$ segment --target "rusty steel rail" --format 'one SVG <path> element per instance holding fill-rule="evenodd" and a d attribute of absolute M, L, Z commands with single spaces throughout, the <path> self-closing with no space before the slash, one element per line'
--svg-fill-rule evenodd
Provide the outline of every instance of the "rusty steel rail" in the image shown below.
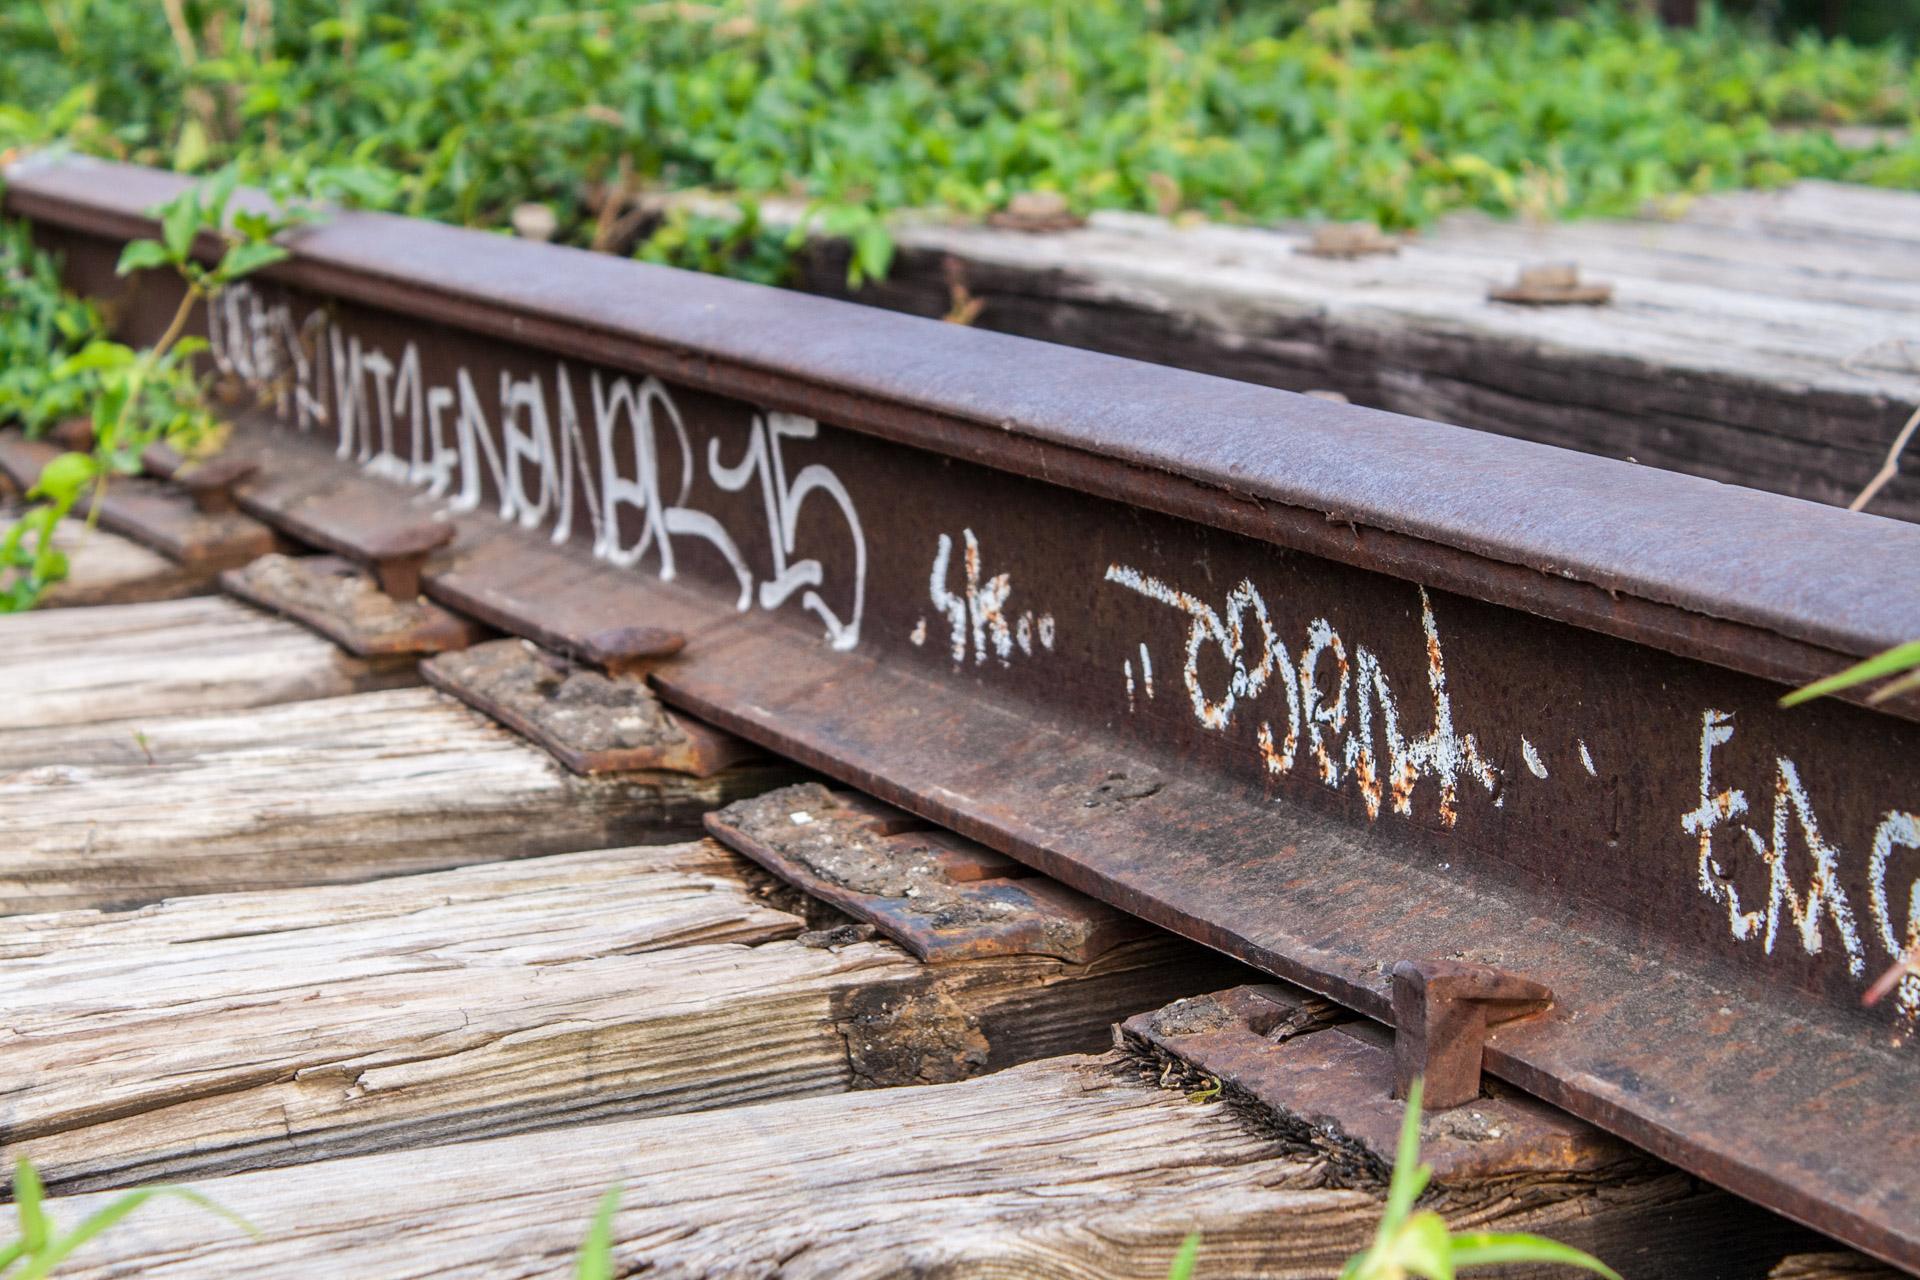
<path fill-rule="evenodd" d="M 567 653 L 612 628 L 646 626 L 685 640 L 649 677 L 665 701 L 1391 1026 L 1396 965 L 1467 961 L 1552 993 L 1549 1008 L 1486 1031 L 1485 1069 L 1701 1176 L 1912 1271 L 1920 1262 L 1920 978 L 1869 1010 L 1860 993 L 1920 932 L 1920 704 L 1776 706 L 1783 688 L 1920 633 L 1920 527 L 1380 412 L 785 292 L 394 217 L 341 213 L 297 237 L 292 259 L 220 298 L 208 320 L 221 370 L 265 405 L 235 448 L 258 464 L 233 493 L 250 516 L 370 562 L 393 524 L 440 513 L 459 534 L 423 566 L 426 593 L 444 606 Z M 115 253 L 182 179 L 148 170 L 74 164 L 15 169 L 5 203 L 66 253 L 72 281 L 110 295 Z M 178 293 L 154 276 L 121 299 L 128 330 L 151 333 Z"/>

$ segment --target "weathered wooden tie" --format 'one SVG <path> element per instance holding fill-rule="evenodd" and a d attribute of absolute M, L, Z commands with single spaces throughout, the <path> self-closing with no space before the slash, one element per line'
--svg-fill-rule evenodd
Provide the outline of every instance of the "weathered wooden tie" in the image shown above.
<path fill-rule="evenodd" d="M 37 607 L 55 609 L 169 600 L 205 594 L 215 590 L 213 575 L 178 564 L 131 540 L 99 528 L 89 530 L 81 519 L 66 519 L 57 526 L 54 543 L 70 557 L 69 574 L 44 592 Z M 11 524 L 12 516 L 0 511 L 0 528 Z"/>
<path fill-rule="evenodd" d="M 420 684 L 416 662 L 403 658 L 355 658 L 303 627 L 222 597 L 208 596 L 148 603 L 26 613 L 0 619 L 0 729 L 11 730 L 186 713 L 222 711 Z"/>
<path fill-rule="evenodd" d="M 922 964 L 885 941 L 829 947 L 755 893 L 766 879 L 735 855 L 702 843 L 562 855 L 354 885 L 180 899 L 123 916 L 81 912 L 0 920 L 0 986 L 14 1059 L 0 1140 L 54 1182 L 87 1188 L 294 1162 L 632 1114 L 662 1114 L 878 1086 L 954 1081 L 1034 1057 L 1101 1046 L 1113 1020 L 1244 973 L 1237 964 L 1166 934 L 1134 942 L 1083 966 L 1037 956 Z"/>
<path fill-rule="evenodd" d="M 705 780 L 660 771 L 582 778 L 456 701 L 432 690 L 403 688 L 179 721 L 119 721 L 10 735 L 11 772 L 0 777 L 0 913 L 129 906 L 187 894 L 352 881 L 540 854 L 691 838 L 699 834 L 702 812 L 795 779 L 794 767 L 776 762 L 742 765 Z"/>
<path fill-rule="evenodd" d="M 1161 1280 L 1186 1233 L 1201 1232 L 1199 1276 L 1328 1277 L 1370 1238 L 1383 1204 L 1379 1187 L 1333 1189 L 1317 1156 L 1258 1132 L 1226 1106 L 1197 1104 L 1119 1069 L 1111 1059 L 1064 1056 L 963 1083 L 850 1094 L 569 1129 L 246 1174 L 198 1183 L 198 1188 L 261 1229 L 258 1241 L 197 1207 L 153 1203 L 132 1225 L 91 1245 L 70 1264 L 75 1280 L 139 1273 L 148 1280 L 270 1276 L 284 1280 L 567 1276 L 598 1199 L 612 1183 L 625 1186 L 614 1230 L 616 1274 L 682 1278 L 711 1276 L 848 1277 L 1101 1277 Z M 1718 1262 L 1739 1253 L 1701 1210 L 1720 1202 L 1684 1176 L 1657 1166 L 1633 1166 L 1608 1179 L 1453 1187 L 1437 1203 L 1456 1227 L 1536 1230 L 1619 1254 L 1649 1222 L 1690 1222 L 1696 1276 L 1765 1275 L 1768 1264 Z M 94 1196 L 53 1201 L 54 1218 L 68 1225 L 104 1201 Z"/>

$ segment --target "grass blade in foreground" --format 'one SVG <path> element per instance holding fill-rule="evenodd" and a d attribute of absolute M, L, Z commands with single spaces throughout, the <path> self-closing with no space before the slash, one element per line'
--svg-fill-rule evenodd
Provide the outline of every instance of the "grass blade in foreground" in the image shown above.
<path fill-rule="evenodd" d="M 20 1226 L 20 1237 L 0 1251 L 0 1276 L 7 1280 L 42 1280 L 79 1247 L 107 1231 L 157 1195 L 181 1198 L 232 1222 L 256 1238 L 260 1233 L 243 1218 L 192 1189 L 162 1184 L 129 1191 L 87 1217 L 76 1229 L 62 1236 L 53 1235 L 43 1208 L 44 1190 L 40 1177 L 30 1161 L 21 1158 L 15 1166 L 13 1189 Z M 24 1260 L 25 1268 L 15 1272 L 14 1265 Z"/>
<path fill-rule="evenodd" d="M 1602 1262 L 1577 1249 L 1533 1234 L 1451 1233 L 1437 1212 L 1410 1210 L 1432 1176 L 1432 1168 L 1419 1162 L 1419 1130 L 1425 1082 L 1417 1077 L 1411 1086 L 1384 1212 L 1372 1247 L 1350 1259 L 1340 1272 L 1340 1280 L 1403 1280 L 1412 1275 L 1429 1280 L 1453 1280 L 1458 1268 L 1509 1262 L 1546 1262 L 1581 1267 L 1614 1280 L 1621 1278 Z"/>

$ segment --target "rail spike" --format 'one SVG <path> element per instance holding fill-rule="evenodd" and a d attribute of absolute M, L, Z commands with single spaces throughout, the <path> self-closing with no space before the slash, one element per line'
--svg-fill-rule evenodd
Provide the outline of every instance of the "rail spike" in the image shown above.
<path fill-rule="evenodd" d="M 1438 959 L 1396 964 L 1392 971 L 1392 1006 L 1395 1029 L 1393 1097 L 1406 1098 L 1415 1079 L 1425 1077 L 1424 1110 L 1443 1111 L 1464 1105 L 1480 1098 L 1482 1057 L 1487 1027 L 1542 1011 L 1552 1004 L 1552 991 L 1542 984 L 1488 965 Z"/>

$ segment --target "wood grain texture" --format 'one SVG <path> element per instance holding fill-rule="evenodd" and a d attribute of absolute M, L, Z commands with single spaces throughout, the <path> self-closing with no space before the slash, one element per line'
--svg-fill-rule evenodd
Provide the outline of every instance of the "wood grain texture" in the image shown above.
<path fill-rule="evenodd" d="M 616 1180 L 625 1186 L 615 1226 L 616 1274 L 672 1280 L 712 1277 L 855 1280 L 916 1277 L 1078 1280 L 1161 1280 L 1186 1232 L 1202 1232 L 1199 1276 L 1329 1277 L 1370 1235 L 1382 1204 L 1376 1191 L 1319 1188 L 1317 1166 L 1247 1132 L 1227 1112 L 1119 1075 L 1101 1059 L 1056 1057 L 965 1083 L 860 1093 L 594 1126 L 239 1175 L 196 1185 L 261 1228 L 257 1242 L 197 1208 L 154 1202 L 132 1223 L 80 1252 L 63 1274 L 82 1280 L 113 1276 L 372 1280 L 565 1277 L 600 1195 Z M 1578 1238 L 1589 1221 L 1689 1199 L 1688 1180 L 1667 1174 L 1603 1188 L 1571 1187 L 1533 1197 L 1510 1188 L 1457 1196 L 1444 1206 L 1456 1226 L 1541 1230 Z M 102 1200 L 83 1196 L 52 1203 L 56 1220 L 69 1224 Z"/>
<path fill-rule="evenodd" d="M 702 812 L 794 779 L 797 771 L 785 764 L 745 765 L 705 780 L 657 772 L 589 779 L 570 774 L 541 752 L 461 704 L 432 690 L 403 688 L 197 719 L 157 763 L 64 763 L 41 736 L 42 763 L 0 775 L 0 913 L 126 906 L 189 894 L 343 882 L 556 852 L 693 838 Z M 141 730 L 152 741 L 173 744 L 178 736 L 162 722 L 145 722 Z M 81 728 L 75 756 L 96 749 L 101 730 Z"/>
<path fill-rule="evenodd" d="M 1128 1012 L 1214 987 L 1235 965 L 1170 937 L 1134 944 L 1085 967 L 1035 957 L 923 965 L 889 943 L 858 943 L 834 951 L 791 943 L 803 921 L 769 906 L 752 891 L 765 877 L 714 844 L 702 843 L 561 855 L 357 885 L 187 898 L 124 914 L 79 912 L 0 920 L 0 1006 L 8 1010 L 4 1044 L 15 1067 L 0 1090 L 0 1145 L 33 1158 L 50 1183 L 94 1187 L 278 1164 L 624 1115 L 689 1111 L 880 1085 L 956 1080 L 1030 1057 L 1096 1047 Z"/>
<path fill-rule="evenodd" d="M 415 661 L 356 659 L 307 629 L 218 595 L 169 601 L 32 612 L 0 618 L 0 730 L 237 709 L 420 684 Z"/>
<path fill-rule="evenodd" d="M 889 279 L 862 289 L 859 301 L 937 316 L 951 308 L 947 260 L 955 260 L 973 297 L 984 300 L 980 326 L 1296 390 L 1333 389 L 1359 403 L 1833 503 L 1847 503 L 1867 481 L 1920 394 L 1920 259 L 1910 227 L 1920 224 L 1920 195 L 1808 181 L 1777 193 L 1743 192 L 1696 201 L 1674 220 L 1586 221 L 1531 228 L 1470 215 L 1447 220 L 1394 256 L 1341 261 L 1295 254 L 1306 228 L 1180 227 L 1144 215 L 1097 213 L 1085 229 L 1044 235 L 934 222 L 900 229 L 901 256 Z M 1487 301 L 1487 287 L 1510 281 L 1524 262 L 1577 260 L 1586 276 L 1612 282 L 1615 301 L 1604 307 L 1526 307 Z M 1871 509 L 1908 519 L 1920 518 L 1920 474 L 1895 480 Z M 822 251 L 808 267 L 806 288 L 843 294 L 844 264 Z"/>

